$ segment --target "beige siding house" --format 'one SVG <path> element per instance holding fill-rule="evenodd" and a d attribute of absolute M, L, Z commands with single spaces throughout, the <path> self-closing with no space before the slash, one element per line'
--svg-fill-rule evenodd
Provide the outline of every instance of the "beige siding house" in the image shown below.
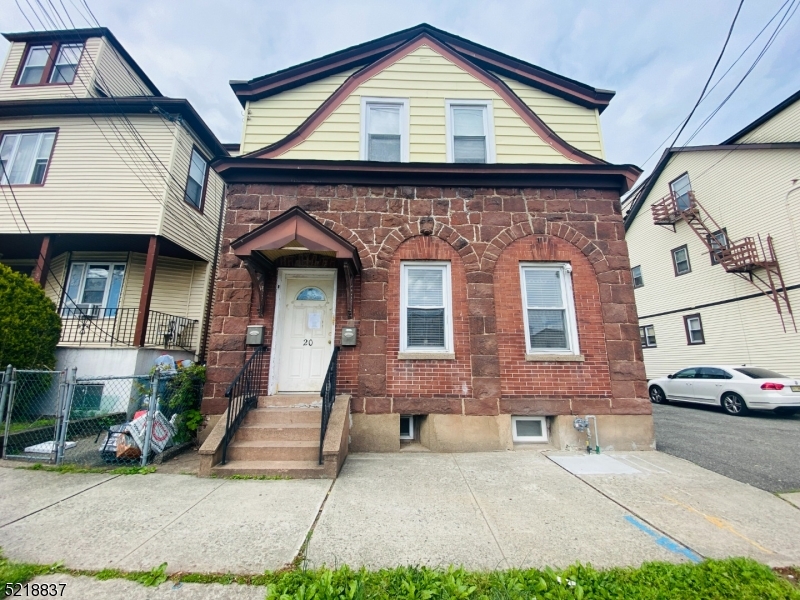
<path fill-rule="evenodd" d="M 748 364 L 768 368 L 793 377 L 800 376 L 800 231 L 800 91 L 718 146 L 687 147 L 667 150 L 649 179 L 633 195 L 625 221 L 647 377 L 661 377 L 691 365 Z M 692 216 L 689 220 L 679 214 L 682 209 Z"/>
<path fill-rule="evenodd" d="M 12 44 L 0 75 L 0 188 L 7 202 L 0 203 L 0 261 L 35 278 L 57 306 L 62 318 L 62 336 L 58 357 L 60 366 L 78 366 L 84 377 L 101 368 L 125 374 L 148 369 L 153 357 L 166 350 L 180 358 L 200 357 L 211 295 L 225 183 L 208 165 L 228 153 L 186 100 L 165 98 L 107 28 L 4 34 Z"/>

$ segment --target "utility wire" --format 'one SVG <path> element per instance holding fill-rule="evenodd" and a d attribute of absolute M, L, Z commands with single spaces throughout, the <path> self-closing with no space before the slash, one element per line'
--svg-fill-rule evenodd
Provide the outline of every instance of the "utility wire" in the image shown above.
<path fill-rule="evenodd" d="M 725 52 L 726 49 L 736 22 L 744 2 L 744 0 L 740 0 L 739 4 L 728 31 L 725 41 L 700 95 L 697 100 L 672 143 L 671 146 L 674 146 L 683 131 L 695 112 L 701 101 Z"/>

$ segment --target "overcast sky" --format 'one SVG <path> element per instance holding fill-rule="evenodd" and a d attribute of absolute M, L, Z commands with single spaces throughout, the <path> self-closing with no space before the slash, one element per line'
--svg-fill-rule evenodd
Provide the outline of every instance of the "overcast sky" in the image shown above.
<path fill-rule="evenodd" d="M 250 79 L 424 22 L 595 87 L 615 90 L 617 94 L 601 117 L 608 161 L 652 167 L 658 154 L 645 165 L 647 158 L 688 113 L 697 98 L 719 52 L 738 3 L 734 0 L 604 1 L 507 1 L 468 0 L 408 1 L 305 0 L 279 1 L 139 0 L 135 2 L 87 0 L 97 19 L 111 30 L 165 95 L 188 98 L 223 142 L 239 142 L 242 110 L 227 82 L 233 79 Z M 797 90 L 800 85 L 800 15 L 795 15 L 733 97 L 692 143 L 718 143 Z M 782 5 L 800 0 L 746 0 L 717 76 L 727 69 Z M 681 138 L 683 142 L 734 87 L 759 53 L 778 22 L 779 15 L 702 105 Z M 4 31 L 31 30 L 14 0 L 0 0 L 0 28 Z M 52 0 L 54 6 L 65 6 L 78 27 L 88 23 L 77 9 L 81 0 Z M 37 30 L 42 28 L 30 7 L 39 7 L 39 0 L 18 0 Z M 0 39 L 0 52 L 7 53 L 8 42 Z M 41 5 L 50 6 L 50 0 L 41 0 Z"/>

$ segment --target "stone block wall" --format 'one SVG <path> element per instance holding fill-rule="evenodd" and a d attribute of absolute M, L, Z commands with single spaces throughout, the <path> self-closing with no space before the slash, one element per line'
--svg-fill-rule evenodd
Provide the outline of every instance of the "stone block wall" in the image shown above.
<path fill-rule="evenodd" d="M 650 414 L 618 191 L 612 190 L 525 188 L 361 187 L 355 186 L 238 184 L 230 186 L 208 350 L 208 377 L 203 410 L 213 414 L 225 409 L 224 390 L 245 360 L 245 325 L 264 322 L 271 340 L 276 280 L 272 274 L 266 284 L 266 307 L 263 318 L 258 318 L 249 274 L 230 248 L 232 241 L 296 205 L 357 248 L 364 269 L 355 282 L 354 319 L 347 321 L 343 278 L 340 272 L 337 303 L 337 344 L 343 324 L 358 326 L 359 346 L 340 350 L 339 388 L 353 395 L 351 410 L 356 413 L 451 414 L 476 415 L 519 414 Z M 519 261 L 564 260 L 571 264 L 582 362 L 526 362 Z M 451 262 L 455 360 L 399 360 L 399 261 L 415 259 L 447 260 Z"/>

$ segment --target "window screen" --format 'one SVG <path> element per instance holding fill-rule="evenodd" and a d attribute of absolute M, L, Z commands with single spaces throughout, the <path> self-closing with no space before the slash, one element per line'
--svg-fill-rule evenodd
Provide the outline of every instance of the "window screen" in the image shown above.
<path fill-rule="evenodd" d="M 453 162 L 468 163 L 487 163 L 485 120 L 486 106 L 452 106 L 453 135 Z"/>
<path fill-rule="evenodd" d="M 401 106 L 394 104 L 375 104 L 369 103 L 367 107 L 367 160 L 389 162 L 401 162 Z"/>
<path fill-rule="evenodd" d="M 524 268 L 524 275 L 525 295 L 528 324 L 528 339 L 530 349 L 534 351 L 551 350 L 570 350 L 567 328 L 567 320 L 565 294 L 562 269 Z"/>

